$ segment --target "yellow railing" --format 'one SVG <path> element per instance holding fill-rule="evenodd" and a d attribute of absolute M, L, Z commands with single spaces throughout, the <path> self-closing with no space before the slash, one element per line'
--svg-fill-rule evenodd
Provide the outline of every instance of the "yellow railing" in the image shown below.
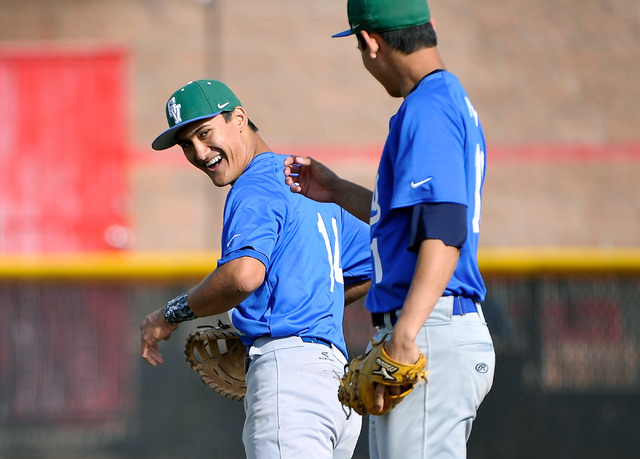
<path fill-rule="evenodd" d="M 59 253 L 32 255 L 0 255 L 0 278 L 72 278 L 76 279 L 147 278 L 202 277 L 213 270 L 220 256 L 219 252 L 215 251 L 205 252 L 111 252 L 89 253 Z"/>
<path fill-rule="evenodd" d="M 0 278 L 71 278 L 75 279 L 150 278 L 203 277 L 214 269 L 220 255 L 219 251 L 204 251 L 200 252 L 116 252 L 94 253 L 61 253 L 30 255 L 0 255 Z M 640 248 L 488 248 L 479 250 L 479 261 L 482 274 L 501 273 L 533 274 L 546 272 L 565 273 L 612 272 L 640 273 Z"/>
<path fill-rule="evenodd" d="M 640 273 L 640 247 L 614 248 L 590 248 L 568 247 L 554 248 L 543 247 L 539 248 L 502 248 L 480 249 L 478 256 L 481 272 L 489 274 L 498 272 L 532 274 L 548 272 L 561 273 L 584 273 L 595 272 Z"/>

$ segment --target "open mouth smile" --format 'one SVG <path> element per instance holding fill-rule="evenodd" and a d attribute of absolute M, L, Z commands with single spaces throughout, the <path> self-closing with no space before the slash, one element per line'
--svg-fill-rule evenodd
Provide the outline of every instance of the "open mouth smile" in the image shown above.
<path fill-rule="evenodd" d="M 219 155 L 215 157 L 206 162 L 205 165 L 207 168 L 211 170 L 216 168 L 216 167 L 221 161 L 223 156 Z"/>

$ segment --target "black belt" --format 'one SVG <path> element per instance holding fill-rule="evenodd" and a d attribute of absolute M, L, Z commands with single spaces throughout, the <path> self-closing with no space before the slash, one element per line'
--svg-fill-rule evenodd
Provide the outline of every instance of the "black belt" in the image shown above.
<path fill-rule="evenodd" d="M 302 341 L 308 343 L 312 343 L 321 344 L 326 346 L 330 348 L 332 347 L 332 343 L 330 341 L 320 338 L 314 337 L 310 337 L 304 336 L 306 337 L 301 337 Z"/>
<path fill-rule="evenodd" d="M 453 298 L 453 315 L 463 315 L 469 313 L 474 313 L 478 312 L 475 300 L 465 297 L 457 296 Z M 385 313 L 372 313 L 372 323 L 374 327 L 383 327 L 389 325 L 389 323 L 393 326 L 397 321 L 398 315 L 395 310 Z"/>
<path fill-rule="evenodd" d="M 397 316 L 396 311 L 391 311 L 387 313 L 371 313 L 372 321 L 372 326 L 379 328 L 383 327 L 390 322 L 393 327 L 397 321 Z"/>

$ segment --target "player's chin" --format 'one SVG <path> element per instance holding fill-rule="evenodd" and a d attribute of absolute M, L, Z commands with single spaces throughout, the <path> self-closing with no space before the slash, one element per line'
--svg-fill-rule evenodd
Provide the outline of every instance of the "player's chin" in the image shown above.
<path fill-rule="evenodd" d="M 233 181 L 229 180 L 224 173 L 219 170 L 209 171 L 211 170 L 205 170 L 205 172 L 212 182 L 216 187 L 224 187 L 233 183 Z"/>

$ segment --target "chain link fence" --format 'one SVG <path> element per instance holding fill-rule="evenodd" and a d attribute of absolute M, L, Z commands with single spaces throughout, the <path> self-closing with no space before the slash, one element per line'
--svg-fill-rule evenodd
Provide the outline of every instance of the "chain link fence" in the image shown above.
<path fill-rule="evenodd" d="M 241 436 L 244 415 L 241 403 L 230 401 L 205 387 L 184 361 L 183 346 L 187 334 L 196 327 L 196 322 L 184 324 L 168 343 L 160 343 L 167 363 L 155 369 L 145 364 L 139 356 L 139 325 L 144 316 L 200 280 L 194 273 L 172 275 L 170 269 L 161 278 L 145 276 L 144 268 L 136 274 L 83 275 L 77 268 L 72 276 L 27 274 L 0 276 L 0 458 L 107 457 L 111 458 L 244 457 Z M 497 363 L 494 387 L 480 409 L 469 444 L 469 458 L 577 458 L 634 457 L 640 447 L 636 427 L 640 422 L 640 271 L 621 269 L 566 271 L 485 270 L 488 295 L 483 307 L 496 347 Z M 346 308 L 345 334 L 352 356 L 363 351 L 374 330 L 361 301 Z M 367 435 L 364 427 L 355 457 L 367 457 Z"/>

